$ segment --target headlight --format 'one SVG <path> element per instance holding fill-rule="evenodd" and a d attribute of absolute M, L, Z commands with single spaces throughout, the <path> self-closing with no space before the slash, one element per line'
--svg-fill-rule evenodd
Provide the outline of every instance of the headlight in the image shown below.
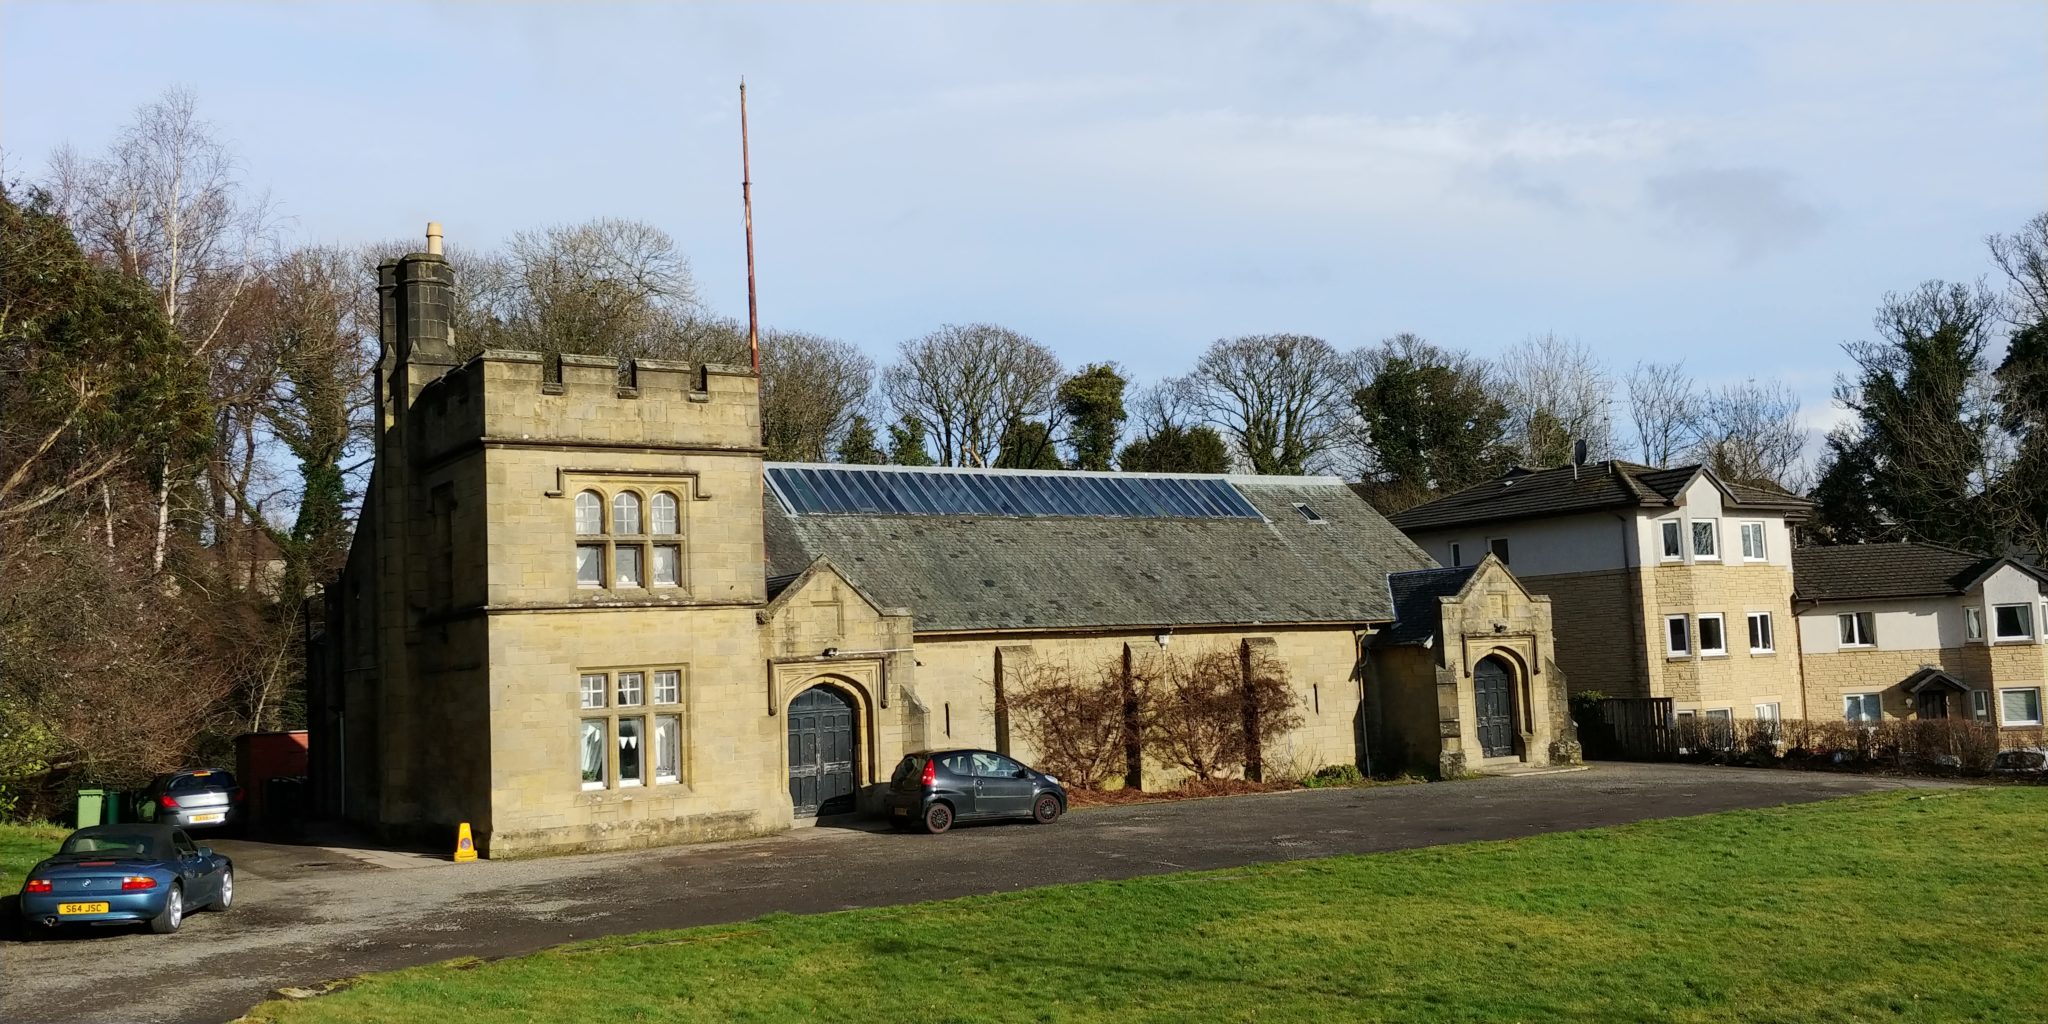
<path fill-rule="evenodd" d="M 1046 780 L 1055 784 L 1059 784 L 1060 780 L 1056 776 L 1049 774 L 1045 774 L 1044 777 Z"/>

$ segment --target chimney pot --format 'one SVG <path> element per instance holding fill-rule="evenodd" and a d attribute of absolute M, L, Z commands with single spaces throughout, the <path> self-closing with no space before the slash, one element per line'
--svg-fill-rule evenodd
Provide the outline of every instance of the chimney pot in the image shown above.
<path fill-rule="evenodd" d="M 429 222 L 426 231 L 426 253 L 433 255 L 443 255 L 443 235 L 441 222 Z"/>

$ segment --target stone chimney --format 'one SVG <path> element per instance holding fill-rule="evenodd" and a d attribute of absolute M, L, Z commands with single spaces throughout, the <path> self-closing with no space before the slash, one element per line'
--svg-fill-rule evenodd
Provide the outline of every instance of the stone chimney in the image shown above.
<path fill-rule="evenodd" d="M 453 272 L 442 253 L 442 231 L 439 222 L 428 223 L 425 249 L 379 266 L 382 341 L 388 361 L 422 367 L 420 371 L 407 374 L 414 389 L 423 385 L 457 363 L 451 324 L 454 281 Z"/>

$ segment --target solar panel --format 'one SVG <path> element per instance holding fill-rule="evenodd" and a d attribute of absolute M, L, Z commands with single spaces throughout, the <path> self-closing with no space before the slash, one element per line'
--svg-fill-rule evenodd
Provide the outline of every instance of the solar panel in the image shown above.
<path fill-rule="evenodd" d="M 1256 508 L 1229 482 L 1221 479 L 1138 476 L 1105 476 L 1076 473 L 1011 473 L 969 470 L 912 469 L 844 466 L 771 466 L 766 471 L 771 486 L 792 513 L 1041 517 L 1070 516 L 1125 518 L 1262 518 Z"/>

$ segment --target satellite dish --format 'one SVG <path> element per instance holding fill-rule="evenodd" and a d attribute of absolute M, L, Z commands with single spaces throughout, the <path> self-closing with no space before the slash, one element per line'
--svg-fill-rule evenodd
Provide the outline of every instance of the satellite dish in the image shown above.
<path fill-rule="evenodd" d="M 1588 445 L 1585 439 L 1574 440 L 1572 451 L 1572 462 L 1574 466 L 1582 466 L 1586 463 L 1588 456 Z"/>

